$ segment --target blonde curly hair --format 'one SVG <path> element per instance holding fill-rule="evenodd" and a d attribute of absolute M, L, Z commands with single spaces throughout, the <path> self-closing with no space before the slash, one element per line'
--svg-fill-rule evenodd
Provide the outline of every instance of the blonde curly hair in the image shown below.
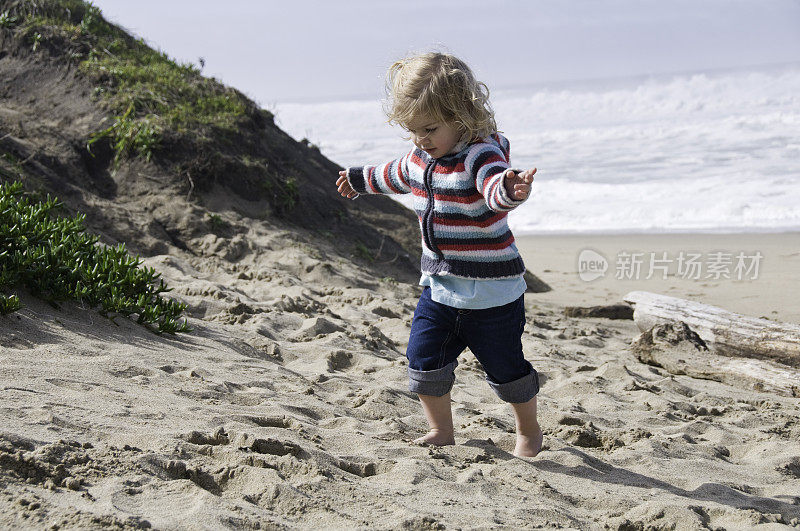
<path fill-rule="evenodd" d="M 483 83 L 478 81 L 466 63 L 450 54 L 431 52 L 405 58 L 392 64 L 388 71 L 386 81 L 387 98 L 385 109 L 389 123 L 396 123 L 405 129 L 417 116 L 428 115 L 436 120 L 453 124 L 457 130 L 462 132 L 462 140 L 467 141 L 485 137 L 497 131 L 494 113 L 489 103 L 489 88 Z"/>

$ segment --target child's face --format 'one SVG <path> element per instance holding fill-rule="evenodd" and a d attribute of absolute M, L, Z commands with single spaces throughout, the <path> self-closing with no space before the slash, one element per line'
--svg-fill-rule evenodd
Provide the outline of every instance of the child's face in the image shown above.
<path fill-rule="evenodd" d="M 414 144 L 434 158 L 443 156 L 450 152 L 460 140 L 462 135 L 452 124 L 444 121 L 439 121 L 427 115 L 423 115 L 414 119 L 405 126 L 412 135 L 411 138 Z"/>

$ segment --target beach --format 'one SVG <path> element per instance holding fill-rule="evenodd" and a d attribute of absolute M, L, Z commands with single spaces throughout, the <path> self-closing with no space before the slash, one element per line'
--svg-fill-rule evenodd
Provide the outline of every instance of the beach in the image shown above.
<path fill-rule="evenodd" d="M 736 300 L 737 284 L 728 281 L 665 291 L 734 309 L 790 318 L 798 312 L 791 302 L 793 254 L 787 248 L 794 235 L 754 235 L 750 242 L 738 236 L 524 236 L 518 241 L 529 267 L 554 288 L 552 292 L 526 295 L 525 356 L 540 373 L 539 411 L 546 442 L 537 458 L 515 458 L 512 411 L 492 393 L 475 358 L 467 351 L 460 357 L 452 395 L 457 445 L 429 448 L 410 443 L 427 429 L 417 397 L 408 392 L 404 351 L 419 286 L 370 277 L 356 263 L 336 257 L 331 248 L 314 251 L 286 234 L 273 234 L 256 225 L 245 235 L 254 251 L 233 264 L 221 258 L 226 249 L 206 250 L 201 258 L 176 253 L 147 258 L 145 264 L 163 273 L 177 299 L 186 302 L 193 333 L 159 337 L 124 318 L 112 322 L 69 302 L 58 310 L 28 296 L 18 314 L 0 318 L 0 460 L 3 464 L 0 527 L 58 527 L 296 529 L 343 528 L 395 529 L 562 528 L 797 528 L 800 514 L 799 398 L 760 390 L 747 378 L 716 381 L 679 374 L 642 362 L 630 346 L 640 333 L 632 321 L 564 317 L 564 306 L 615 303 L 628 289 L 662 290 L 657 282 L 582 282 L 575 273 L 575 252 L 586 244 L 610 257 L 619 249 L 676 251 L 688 243 L 693 249 L 760 249 L 765 256 L 760 280 L 745 285 L 759 305 Z M 755 282 L 771 286 L 759 292 Z"/>
<path fill-rule="evenodd" d="M 566 305 L 585 306 L 609 304 L 621 301 L 628 292 L 639 290 L 659 293 L 721 307 L 730 311 L 753 317 L 762 317 L 796 324 L 800 323 L 800 232 L 764 233 L 606 234 L 521 235 L 515 239 L 528 268 L 554 288 L 553 292 L 537 294 L 536 298 Z M 581 280 L 578 260 L 581 252 L 588 249 L 597 252 L 608 261 L 608 269 L 604 275 L 592 280 Z M 678 271 L 678 261 L 682 254 L 686 264 L 692 256 L 701 255 L 693 261 L 698 265 L 696 270 L 686 266 L 681 275 Z M 736 267 L 740 253 L 744 266 L 738 273 Z M 639 269 L 634 266 L 634 255 L 638 255 Z M 664 279 L 664 266 L 668 275 Z"/>
<path fill-rule="evenodd" d="M 798 66 L 624 80 L 608 86 L 523 87 L 494 101 L 511 141 L 515 166 L 539 167 L 532 197 L 508 217 L 528 269 L 553 289 L 525 295 L 524 355 L 539 373 L 538 413 L 545 444 L 536 458 L 514 457 L 515 426 L 511 408 L 493 393 L 480 364 L 468 350 L 459 357 L 452 397 L 456 445 L 437 447 L 413 443 L 429 429 L 417 395 L 408 391 L 406 347 L 420 289 L 418 220 L 411 211 L 384 197 L 340 198 L 333 183 L 342 166 L 391 160 L 409 146 L 386 125 L 375 100 L 286 105 L 269 110 L 201 72 L 204 65 L 180 64 L 102 18 L 96 7 L 80 2 L 11 3 L 0 27 L 0 181 L 20 182 L 31 202 L 58 196 L 72 229 L 86 224 L 88 252 L 63 245 L 65 234 L 47 220 L 29 223 L 36 205 L 4 226 L 16 251 L 0 249 L 2 294 L 22 307 L 0 317 L 0 529 L 621 529 L 800 529 L 800 365 L 731 355 L 676 322 L 640 329 L 633 319 L 571 317 L 567 307 L 617 304 L 633 290 L 670 295 L 788 324 L 800 324 L 800 189 L 797 185 Z M 192 331 L 158 334 L 136 321 L 153 310 L 154 299 L 136 291 L 103 317 L 101 304 L 133 283 L 128 252 L 161 277 Z M 94 243 L 116 247 L 118 256 L 99 265 Z"/>

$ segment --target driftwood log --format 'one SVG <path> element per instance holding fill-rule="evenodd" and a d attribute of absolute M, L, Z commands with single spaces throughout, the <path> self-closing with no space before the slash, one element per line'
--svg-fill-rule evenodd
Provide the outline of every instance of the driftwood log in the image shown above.
<path fill-rule="evenodd" d="M 643 363 L 660 367 L 670 373 L 676 375 L 685 375 L 693 378 L 717 381 L 745 390 L 753 390 L 793 397 L 800 397 L 800 369 L 767 360 L 721 356 L 709 351 L 707 344 L 683 322 L 678 323 L 670 322 L 656 325 L 640 335 L 631 345 L 632 352 Z"/>
<path fill-rule="evenodd" d="M 640 331 L 645 332 L 662 323 L 683 322 L 701 337 L 716 354 L 725 356 L 742 357 L 776 361 L 800 369 L 800 325 L 744 316 L 716 307 L 696 302 L 648 292 L 635 291 L 628 294 L 622 299 L 634 306 L 634 320 Z"/>
<path fill-rule="evenodd" d="M 567 306 L 564 311 L 564 315 L 568 317 L 575 317 L 582 318 L 587 317 L 633 320 L 633 308 L 627 304 L 614 304 L 612 305 L 604 305 L 587 307 Z"/>
<path fill-rule="evenodd" d="M 540 279 L 532 273 L 530 271 L 526 271 L 523 278 L 526 283 L 527 287 L 526 292 L 533 293 L 542 293 L 551 291 L 552 289 L 549 285 Z"/>

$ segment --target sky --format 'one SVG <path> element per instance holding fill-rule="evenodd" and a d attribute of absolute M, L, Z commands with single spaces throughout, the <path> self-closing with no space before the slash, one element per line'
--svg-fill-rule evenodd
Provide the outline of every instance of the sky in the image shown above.
<path fill-rule="evenodd" d="M 106 17 L 179 61 L 198 64 L 201 56 L 206 64 L 202 72 L 238 89 L 266 108 L 282 103 L 382 97 L 385 69 L 397 59 L 415 51 L 441 50 L 456 54 L 473 67 L 477 77 L 496 89 L 572 81 L 689 72 L 800 62 L 800 0 L 444 0 L 343 0 L 339 1 L 149 0 L 94 0 Z"/>

